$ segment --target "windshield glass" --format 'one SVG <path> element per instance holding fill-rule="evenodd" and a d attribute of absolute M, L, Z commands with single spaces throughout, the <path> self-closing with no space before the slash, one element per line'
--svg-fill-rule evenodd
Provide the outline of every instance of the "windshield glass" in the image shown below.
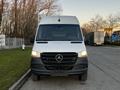
<path fill-rule="evenodd" d="M 56 24 L 58 25 L 53 24 L 55 25 L 40 25 L 38 29 L 36 40 L 37 41 L 82 41 L 82 37 L 79 25 L 68 25 L 64 24 L 66 25 L 60 24 Z"/>

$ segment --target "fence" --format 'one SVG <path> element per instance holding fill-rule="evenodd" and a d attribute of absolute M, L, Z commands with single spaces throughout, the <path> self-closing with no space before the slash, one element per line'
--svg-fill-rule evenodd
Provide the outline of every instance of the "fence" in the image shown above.
<path fill-rule="evenodd" d="M 17 48 L 21 47 L 23 43 L 23 39 L 21 38 L 5 38 L 5 44 L 4 46 L 1 42 L 0 45 L 0 49 L 5 48 L 6 49 L 13 48 Z"/>

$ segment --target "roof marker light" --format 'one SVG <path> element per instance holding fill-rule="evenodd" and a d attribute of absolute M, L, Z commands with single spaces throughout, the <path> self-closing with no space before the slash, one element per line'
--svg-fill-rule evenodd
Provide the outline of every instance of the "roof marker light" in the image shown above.
<path fill-rule="evenodd" d="M 60 22 L 61 21 L 59 17 L 58 22 Z"/>

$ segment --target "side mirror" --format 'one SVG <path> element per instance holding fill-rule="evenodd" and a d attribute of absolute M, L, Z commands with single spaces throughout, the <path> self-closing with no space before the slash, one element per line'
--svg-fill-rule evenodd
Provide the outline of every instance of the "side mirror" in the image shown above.
<path fill-rule="evenodd" d="M 84 41 L 85 40 L 85 36 L 83 36 Z"/>
<path fill-rule="evenodd" d="M 33 44 L 34 42 L 34 37 L 33 37 L 30 39 L 30 43 Z"/>

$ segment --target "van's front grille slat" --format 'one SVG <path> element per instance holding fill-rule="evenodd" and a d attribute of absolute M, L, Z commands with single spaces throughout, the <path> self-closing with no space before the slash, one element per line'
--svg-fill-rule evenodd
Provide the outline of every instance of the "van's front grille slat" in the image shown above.
<path fill-rule="evenodd" d="M 65 52 L 67 53 L 42 53 L 41 55 L 41 59 L 44 64 L 46 68 L 46 69 L 51 70 L 71 70 L 76 62 L 78 56 L 77 53 L 72 53 L 74 52 L 69 53 Z M 60 61 L 57 61 L 55 57 L 57 57 L 55 56 L 59 54 L 63 56 L 63 60 L 59 62 Z"/>

